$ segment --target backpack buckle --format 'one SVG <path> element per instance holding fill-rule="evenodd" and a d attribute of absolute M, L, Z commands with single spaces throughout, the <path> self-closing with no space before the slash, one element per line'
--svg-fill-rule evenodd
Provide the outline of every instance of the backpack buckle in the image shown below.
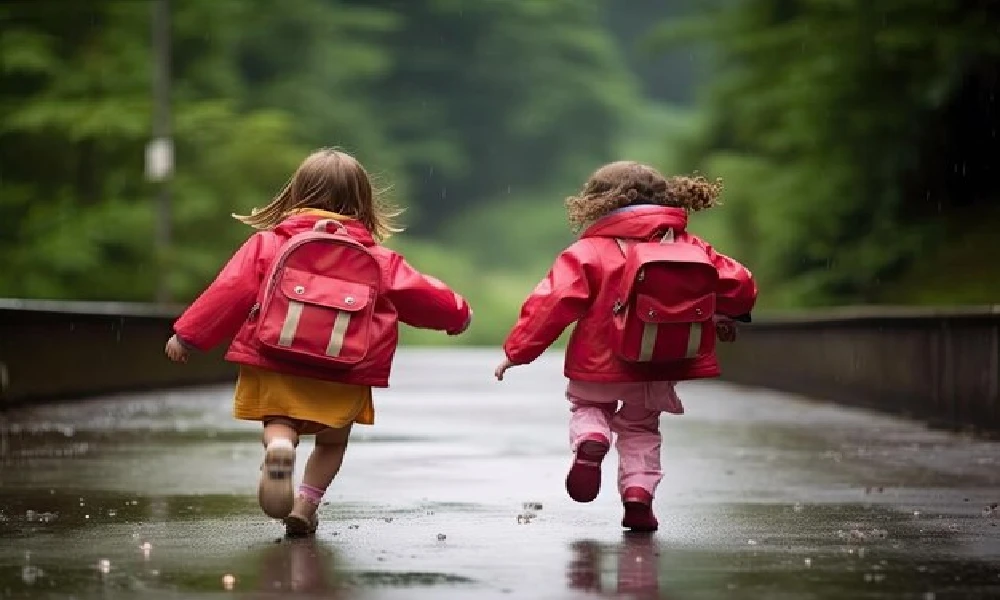
<path fill-rule="evenodd" d="M 620 300 L 616 300 L 612 308 L 612 313 L 616 315 L 620 313 L 624 307 L 624 303 Z"/>

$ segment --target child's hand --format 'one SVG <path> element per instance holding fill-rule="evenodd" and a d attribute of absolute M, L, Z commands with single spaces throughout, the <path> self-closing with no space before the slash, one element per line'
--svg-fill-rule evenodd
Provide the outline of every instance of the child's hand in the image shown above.
<path fill-rule="evenodd" d="M 738 331 L 736 322 L 728 318 L 717 316 L 715 323 L 716 332 L 718 340 L 722 342 L 734 342 L 737 337 Z"/>
<path fill-rule="evenodd" d="M 504 375 L 507 370 L 517 365 L 506 358 L 505 358 L 503 362 L 496 368 L 495 372 L 495 376 L 498 381 L 503 381 Z"/>
<path fill-rule="evenodd" d="M 167 341 L 165 348 L 165 353 L 169 359 L 175 362 L 187 362 L 189 352 L 185 346 L 175 334 Z"/>

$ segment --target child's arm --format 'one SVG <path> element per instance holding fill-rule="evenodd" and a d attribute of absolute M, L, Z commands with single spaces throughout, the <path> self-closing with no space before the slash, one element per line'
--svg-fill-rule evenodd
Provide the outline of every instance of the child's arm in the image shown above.
<path fill-rule="evenodd" d="M 414 327 L 444 331 L 452 335 L 460 334 L 468 328 L 472 318 L 472 311 L 467 301 L 438 279 L 422 273 L 411 266 L 400 255 L 394 255 L 389 265 L 389 277 L 391 284 L 385 295 L 395 306 L 400 321 Z"/>
<path fill-rule="evenodd" d="M 209 286 L 184 312 L 173 325 L 178 343 L 186 351 L 188 346 L 199 350 L 209 350 L 225 340 L 234 336 L 247 318 L 256 299 L 266 266 L 261 259 L 261 249 L 265 242 L 263 232 L 250 237 L 228 262 Z"/>
<path fill-rule="evenodd" d="M 523 305 L 517 322 L 508 336 L 503 347 L 507 359 L 496 371 L 497 378 L 502 380 L 503 372 L 511 366 L 530 363 L 543 353 L 559 336 L 565 328 L 583 316 L 592 303 L 594 292 L 588 272 L 596 263 L 587 262 L 597 258 L 591 249 L 589 239 L 578 242 L 560 254 L 546 277 L 539 283 Z"/>
<path fill-rule="evenodd" d="M 736 321 L 749 322 L 751 313 L 756 301 L 758 290 L 750 270 L 737 261 L 723 254 L 717 252 L 708 244 L 701 240 L 698 240 L 708 255 L 719 273 L 719 278 L 717 290 L 717 313 Z"/>

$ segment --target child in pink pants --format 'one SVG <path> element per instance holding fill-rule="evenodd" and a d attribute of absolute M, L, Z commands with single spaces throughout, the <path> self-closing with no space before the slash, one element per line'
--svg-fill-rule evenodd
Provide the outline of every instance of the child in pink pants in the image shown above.
<path fill-rule="evenodd" d="M 623 527 L 636 531 L 655 531 L 659 526 L 652 509 L 653 497 L 661 478 L 659 417 L 661 413 L 684 414 L 674 382 L 719 376 L 720 370 L 715 352 L 692 353 L 688 359 L 665 363 L 625 362 L 611 348 L 612 319 L 620 308 L 618 296 L 625 266 L 622 244 L 629 240 L 644 241 L 669 237 L 674 243 L 691 244 L 703 250 L 718 273 L 715 325 L 719 340 L 735 340 L 734 320 L 748 320 L 758 292 L 750 271 L 736 261 L 714 251 L 710 245 L 687 231 L 688 213 L 714 207 L 722 186 L 699 177 L 675 177 L 668 179 L 649 166 L 625 161 L 608 164 L 593 174 L 579 195 L 566 199 L 570 223 L 582 233 L 580 239 L 558 256 L 551 270 L 524 303 L 519 318 L 504 344 L 506 358 L 495 370 L 499 380 L 510 367 L 531 362 L 544 352 L 572 322 L 576 324 L 566 350 L 564 373 L 569 380 L 566 395 L 571 404 L 570 438 L 574 459 L 566 479 L 567 493 L 577 502 L 590 502 L 598 496 L 601 482 L 601 465 L 616 434 L 619 459 L 618 485 L 624 508 Z"/>

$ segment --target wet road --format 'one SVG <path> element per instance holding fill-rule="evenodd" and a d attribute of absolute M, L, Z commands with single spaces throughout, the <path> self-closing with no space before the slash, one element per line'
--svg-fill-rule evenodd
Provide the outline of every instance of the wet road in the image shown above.
<path fill-rule="evenodd" d="M 319 597 L 358 598 L 575 598 L 595 594 L 643 598 L 912 598 L 921 600 L 1000 597 L 1000 529 L 990 507 L 1000 500 L 1000 446 L 890 418 L 717 383 L 688 384 L 680 388 L 688 415 L 663 418 L 665 478 L 655 502 L 662 530 L 652 537 L 623 536 L 614 484 L 614 454 L 608 457 L 603 495 L 591 505 L 573 504 L 561 485 L 569 459 L 559 357 L 511 371 L 504 385 L 490 380 L 495 352 L 409 351 L 400 355 L 393 389 L 376 396 L 377 426 L 357 428 L 343 471 L 329 493 L 316 540 L 282 541 L 280 526 L 259 514 L 254 495 L 261 451 L 256 426 L 231 420 L 228 386 L 37 407 L 0 416 L 0 598 Z"/>

